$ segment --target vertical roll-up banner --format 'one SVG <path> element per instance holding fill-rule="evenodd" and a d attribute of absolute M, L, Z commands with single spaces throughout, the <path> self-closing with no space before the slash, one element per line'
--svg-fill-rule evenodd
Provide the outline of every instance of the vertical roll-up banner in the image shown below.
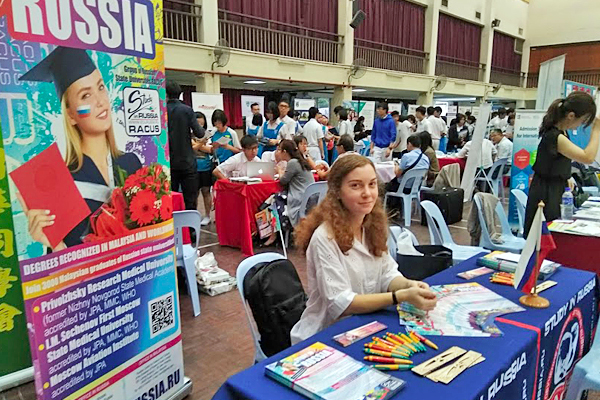
<path fill-rule="evenodd" d="M 4 211 L 12 216 L 15 254 L 18 258 L 24 309 L 13 306 L 8 314 L 17 319 L 19 310 L 25 313 L 38 399 L 167 399 L 183 386 L 183 361 L 176 275 L 168 151 L 163 36 L 162 0 L 83 1 L 79 0 L 43 1 L 5 0 L 0 8 L 0 114 L 10 195 L 11 208 Z M 14 272 L 9 270 L 9 284 L 15 285 Z"/>

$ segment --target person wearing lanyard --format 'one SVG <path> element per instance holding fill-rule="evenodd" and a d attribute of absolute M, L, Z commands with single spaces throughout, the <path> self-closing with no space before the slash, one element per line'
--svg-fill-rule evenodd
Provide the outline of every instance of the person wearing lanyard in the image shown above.
<path fill-rule="evenodd" d="M 211 143 L 213 151 L 213 155 L 217 158 L 219 164 L 224 162 L 231 157 L 241 151 L 241 145 L 237 133 L 227 126 L 228 119 L 223 110 L 216 109 L 213 113 L 211 121 L 215 129 L 211 137 Z"/>
<path fill-rule="evenodd" d="M 37 82 L 53 82 L 59 101 L 62 105 L 62 114 L 66 149 L 65 162 L 79 191 L 93 214 L 109 199 L 114 188 L 123 185 L 126 177 L 136 172 L 142 165 L 136 154 L 122 152 L 117 147 L 113 124 L 112 112 L 113 108 L 106 85 L 100 72 L 85 50 L 58 46 L 45 58 L 18 79 L 22 81 Z M 41 243 L 44 247 L 54 252 L 83 243 L 83 239 L 90 231 L 90 215 L 73 228 L 58 245 L 52 247 L 43 229 L 55 224 L 55 215 L 51 215 L 50 210 L 28 209 L 21 195 L 16 194 L 28 221 L 29 233 L 33 241 Z"/>
<path fill-rule="evenodd" d="M 539 134 L 541 138 L 537 152 L 536 160 L 533 166 L 534 173 L 529 192 L 525 218 L 524 236 L 527 236 L 540 201 L 545 201 L 544 214 L 547 222 L 560 218 L 560 207 L 564 190 L 568 185 L 567 181 L 571 175 L 571 161 L 575 161 L 585 164 L 592 164 L 596 157 L 600 140 L 600 119 L 596 117 L 596 106 L 592 97 L 585 92 L 575 91 L 565 98 L 555 100 L 550 106 L 542 122 Z M 570 141 L 567 131 L 575 129 L 583 125 L 588 126 L 593 123 L 590 141 L 584 150 Z"/>
<path fill-rule="evenodd" d="M 267 119 L 261 127 L 256 137 L 263 146 L 262 151 L 258 157 L 262 156 L 262 152 L 275 151 L 281 139 L 281 132 L 285 125 L 283 122 L 279 121 L 279 112 L 277 104 L 274 102 L 269 102 L 265 115 Z"/>
<path fill-rule="evenodd" d="M 388 107 L 387 103 L 382 102 L 377 105 L 377 117 L 375 120 L 371 135 L 370 154 L 375 158 L 376 162 L 388 160 L 391 156 L 392 148 L 396 140 L 397 132 L 394 120 L 388 113 Z"/>

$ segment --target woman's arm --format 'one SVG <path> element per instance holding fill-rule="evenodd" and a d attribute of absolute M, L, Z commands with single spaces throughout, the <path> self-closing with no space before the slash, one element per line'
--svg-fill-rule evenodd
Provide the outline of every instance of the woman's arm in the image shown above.
<path fill-rule="evenodd" d="M 590 140 L 585 149 L 582 149 L 573 143 L 564 135 L 560 134 L 557 139 L 557 148 L 559 153 L 572 160 L 586 164 L 591 164 L 595 160 L 600 142 L 600 118 L 596 117 L 592 129 Z"/>
<path fill-rule="evenodd" d="M 299 168 L 302 168 L 297 160 L 291 160 L 291 161 L 287 163 L 287 166 L 284 174 L 280 178 L 280 184 L 285 187 L 287 187 L 294 177 L 299 171 Z"/>
<path fill-rule="evenodd" d="M 342 316 L 357 314 L 370 313 L 394 304 L 392 292 L 387 293 L 356 295 L 347 309 L 343 312 Z M 427 311 L 432 310 L 435 306 L 437 302 L 436 296 L 430 289 L 426 289 L 419 286 L 412 286 L 405 289 L 395 291 L 396 299 L 398 303 L 404 302 L 408 302 L 420 309 Z"/>

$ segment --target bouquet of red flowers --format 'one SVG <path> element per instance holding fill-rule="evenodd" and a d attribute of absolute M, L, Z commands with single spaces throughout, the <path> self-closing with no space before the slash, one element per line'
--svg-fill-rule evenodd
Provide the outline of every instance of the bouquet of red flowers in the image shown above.
<path fill-rule="evenodd" d="M 154 163 L 149 166 L 145 166 L 126 178 L 122 187 L 118 187 L 114 189 L 109 200 L 90 216 L 91 233 L 86 236 L 85 241 L 88 242 L 102 240 L 126 234 L 130 230 L 166 221 L 172 218 L 172 201 L 170 189 L 170 182 L 164 170 L 162 165 Z"/>

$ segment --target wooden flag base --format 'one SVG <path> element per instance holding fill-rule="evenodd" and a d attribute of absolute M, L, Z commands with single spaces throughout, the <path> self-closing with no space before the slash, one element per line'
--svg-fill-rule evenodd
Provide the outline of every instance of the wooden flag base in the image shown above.
<path fill-rule="evenodd" d="M 536 294 L 527 295 L 521 296 L 519 300 L 521 304 L 525 305 L 529 307 L 541 309 L 548 308 L 550 304 L 549 300 Z"/>

